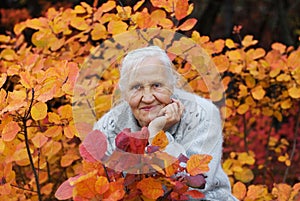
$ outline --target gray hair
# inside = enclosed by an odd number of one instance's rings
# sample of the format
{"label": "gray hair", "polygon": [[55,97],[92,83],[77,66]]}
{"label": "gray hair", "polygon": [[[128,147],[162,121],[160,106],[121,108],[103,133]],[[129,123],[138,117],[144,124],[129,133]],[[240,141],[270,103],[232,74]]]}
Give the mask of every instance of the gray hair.
{"label": "gray hair", "polygon": [[136,67],[143,63],[147,58],[151,57],[155,57],[160,61],[161,61],[165,68],[167,73],[167,80],[168,84],[174,88],[177,82],[178,77],[177,76],[175,70],[173,69],[173,65],[170,59],[164,50],[157,46],[150,46],[148,47],[140,48],[129,52],[124,58],[121,65],[120,74],[119,87],[122,93],[124,92],[126,84],[128,81],[126,78],[129,71],[135,67]]}

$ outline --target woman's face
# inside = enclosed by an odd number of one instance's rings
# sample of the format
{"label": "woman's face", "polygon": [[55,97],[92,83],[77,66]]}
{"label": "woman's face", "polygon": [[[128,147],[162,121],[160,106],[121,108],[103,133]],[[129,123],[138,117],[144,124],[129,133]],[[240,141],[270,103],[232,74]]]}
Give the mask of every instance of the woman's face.
{"label": "woman's face", "polygon": [[128,84],[125,90],[125,98],[127,102],[128,102],[135,117],[141,126],[147,126],[153,119],[157,117],[161,109],[171,102],[172,86],[169,86],[167,79],[166,69],[161,65],[163,65],[158,59],[154,58],[149,58],[140,65],[136,67],[128,73],[127,77],[128,79]]}

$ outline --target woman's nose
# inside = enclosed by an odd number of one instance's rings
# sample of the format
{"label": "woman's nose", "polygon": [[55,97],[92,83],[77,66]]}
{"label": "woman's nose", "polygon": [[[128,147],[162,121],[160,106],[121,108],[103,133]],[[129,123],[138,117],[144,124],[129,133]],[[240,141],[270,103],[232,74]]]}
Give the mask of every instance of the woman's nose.
{"label": "woman's nose", "polygon": [[149,89],[145,88],[145,90],[143,92],[142,97],[142,101],[145,102],[152,102],[155,98],[152,91]]}

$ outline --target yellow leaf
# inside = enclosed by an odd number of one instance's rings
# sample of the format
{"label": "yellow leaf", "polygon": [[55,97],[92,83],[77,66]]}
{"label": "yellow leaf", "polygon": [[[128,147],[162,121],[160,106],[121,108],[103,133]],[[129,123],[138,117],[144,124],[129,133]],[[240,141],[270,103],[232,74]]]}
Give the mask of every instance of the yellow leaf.
{"label": "yellow leaf", "polygon": [[288,201],[293,199],[289,199],[292,191],[292,187],[290,185],[283,183],[279,183],[281,184],[274,184],[274,186],[272,190],[272,194],[276,196],[276,200],[281,201]]}
{"label": "yellow leaf", "polygon": [[242,163],[243,164],[253,165],[255,162],[255,160],[253,156],[245,152],[241,153],[239,153],[238,156],[238,161]]}
{"label": "yellow leaf", "polygon": [[275,77],[280,73],[281,69],[279,68],[275,68],[271,70],[269,76],[270,74],[270,77],[274,78]]}
{"label": "yellow leaf", "polygon": [[197,23],[197,19],[193,18],[190,18],[187,20],[177,28],[180,30],[183,31],[188,31],[192,29],[196,24]]}
{"label": "yellow leaf", "polygon": [[296,99],[300,98],[300,88],[298,88],[294,86],[294,87],[289,88],[288,90],[289,96],[295,99]]}
{"label": "yellow leaf", "polygon": [[40,148],[47,142],[48,138],[46,137],[41,133],[38,133],[31,139],[35,147]]}
{"label": "yellow leaf", "polygon": [[137,11],[142,5],[145,1],[146,0],[141,0],[136,3],[135,4],[133,8],[134,11]]}
{"label": "yellow leaf", "polygon": [[225,46],[229,48],[229,49],[236,48],[236,46],[232,39],[226,39],[225,42]]}
{"label": "yellow leaf", "polygon": [[22,32],[26,27],[26,23],[24,22],[20,22],[22,23],[15,24],[14,27],[14,32],[16,35],[20,35]]}
{"label": "yellow leaf", "polygon": [[37,121],[40,120],[44,119],[47,115],[47,109],[48,109],[47,105],[43,102],[36,102],[38,103],[34,104],[31,110],[31,115],[33,119]]}
{"label": "yellow leaf", "polygon": [[245,103],[243,104],[242,104],[237,108],[237,112],[240,114],[245,114],[249,109],[249,105]]}
{"label": "yellow leaf", "polygon": [[257,40],[253,40],[253,36],[251,35],[246,35],[242,41],[243,48],[244,47],[248,47],[256,44],[259,42]]}
{"label": "yellow leaf", "polygon": [[0,154],[2,154],[4,152],[5,148],[5,143],[3,139],[0,139]]}
{"label": "yellow leaf", "polygon": [[116,6],[116,2],[111,0],[107,2],[102,4],[102,7],[101,5],[100,10],[104,11],[102,12],[107,12],[115,8]]}
{"label": "yellow leaf", "polygon": [[49,112],[48,115],[48,119],[50,123],[54,123],[57,124],[61,123],[60,120],[60,116],[58,114],[51,112]]}
{"label": "yellow leaf", "polygon": [[29,72],[27,71],[23,72],[20,72],[20,81],[23,86],[28,89],[32,88],[33,86],[33,81],[31,76]]}
{"label": "yellow leaf", "polygon": [[8,61],[12,61],[16,59],[17,59],[18,56],[17,55],[14,50],[10,49],[5,49],[3,50],[2,50],[0,54],[0,58],[4,59]]}
{"label": "yellow leaf", "polygon": [[19,131],[20,133],[21,129],[17,122],[13,121],[12,121],[8,123],[4,126],[4,127],[2,131],[2,137],[3,141],[12,141],[18,133]]}
{"label": "yellow leaf", "polygon": [[260,99],[264,98],[266,92],[265,91],[262,86],[260,86],[260,85],[256,87],[251,90],[251,93],[254,99],[258,100],[262,100]]}
{"label": "yellow leaf", "polygon": [[254,87],[256,83],[255,79],[251,76],[246,76],[245,79],[246,84],[248,88],[253,88]]}
{"label": "yellow leaf", "polygon": [[253,180],[254,179],[254,175],[251,169],[247,168],[243,168],[242,171],[234,172],[234,175],[236,179],[244,183],[247,183]]}
{"label": "yellow leaf", "polygon": [[0,38],[0,43],[8,43],[10,40],[10,36],[2,35],[1,33]]}
{"label": "yellow leaf", "polygon": [[105,26],[99,23],[95,23],[93,30],[91,32],[92,40],[106,39],[105,38],[107,37],[107,33],[106,28]]}
{"label": "yellow leaf", "polygon": [[230,61],[237,61],[242,60],[242,56],[240,50],[238,49],[236,50],[227,51],[226,54],[228,57]]}
{"label": "yellow leaf", "polygon": [[0,80],[0,88],[2,88],[2,87],[6,81],[7,79],[7,74],[5,73],[1,73]]}
{"label": "yellow leaf", "polygon": [[280,103],[281,108],[283,109],[287,109],[291,108],[292,104],[291,99],[289,98],[285,100]]}
{"label": "yellow leaf", "polygon": [[79,5],[76,5],[73,11],[75,13],[81,14],[86,13],[86,11],[84,7]]}
{"label": "yellow leaf", "polygon": [[121,21],[113,20],[109,22],[108,25],[108,32],[114,35],[121,33],[126,32],[126,31],[128,27],[128,26],[125,22]]}

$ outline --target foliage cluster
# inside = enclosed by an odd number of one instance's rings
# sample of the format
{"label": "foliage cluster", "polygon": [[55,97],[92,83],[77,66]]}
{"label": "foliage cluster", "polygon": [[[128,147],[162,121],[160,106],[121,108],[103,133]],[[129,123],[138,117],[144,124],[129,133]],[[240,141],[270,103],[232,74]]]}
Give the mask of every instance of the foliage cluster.
{"label": "foliage cluster", "polygon": [[[98,8],[82,3],[72,8],[56,10],[50,7],[45,17],[35,18],[16,24],[13,32],[6,35],[0,35],[1,48],[0,107],[1,122],[0,127],[1,136],[0,141],[0,200],[53,200],[55,191],[62,182],[75,175],[79,175],[88,170],[103,171],[99,166],[90,166],[82,162],[79,150],[80,139],[93,129],[89,122],[93,122],[109,109],[116,94],[115,86],[118,79],[117,65],[110,65],[119,59],[117,56],[134,47],[134,42],[158,45],[170,52],[170,57],[193,91],[203,96],[211,98],[217,104],[225,100],[226,105],[220,106],[225,120],[224,129],[226,140],[224,151],[224,168],[231,179],[234,194],[241,200],[265,199],[270,200],[299,200],[299,153],[297,153],[299,137],[300,59],[300,48],[288,47],[279,43],[274,43],[270,52],[255,46],[258,42],[251,36],[246,36],[237,43],[230,39],[221,39],[211,42],[208,36],[200,36],[198,32],[192,30],[197,20],[189,17],[194,5],[185,0],[160,1],[151,0],[151,4],[157,9],[148,11],[144,0],[140,1],[133,7],[123,7],[111,0]],[[83,92],[78,88],[74,88],[78,74],[85,68],[84,63],[91,52],[99,58],[107,58],[109,66],[104,66],[98,83],[91,82],[85,83]],[[209,61],[199,59],[195,43],[203,47],[216,65],[218,72],[210,72],[207,79],[214,80],[218,73],[224,86],[225,98],[219,89],[220,85],[208,85],[191,63],[203,64]],[[71,110],[84,103],[88,105],[93,102],[97,107],[92,119],[87,120],[82,113],[78,112],[87,123],[80,122],[80,126],[75,126],[76,114]],[[193,44],[187,38],[181,37],[175,40],[172,34],[161,35],[160,28],[190,34]],[[107,39],[113,39],[115,48],[103,50],[95,48],[104,44]],[[85,96],[85,92],[93,88],[98,88],[96,97]],[[132,38],[116,37],[127,31],[136,31]],[[24,31],[33,31],[30,42],[26,41]],[[96,60],[93,65],[105,65]],[[95,72],[88,72],[92,75],[100,76]],[[138,31],[149,28],[148,32]],[[75,102],[71,100],[78,95]],[[235,31],[238,36],[238,27]]]}

